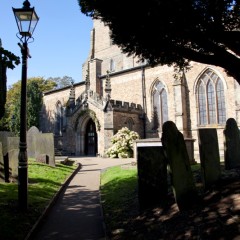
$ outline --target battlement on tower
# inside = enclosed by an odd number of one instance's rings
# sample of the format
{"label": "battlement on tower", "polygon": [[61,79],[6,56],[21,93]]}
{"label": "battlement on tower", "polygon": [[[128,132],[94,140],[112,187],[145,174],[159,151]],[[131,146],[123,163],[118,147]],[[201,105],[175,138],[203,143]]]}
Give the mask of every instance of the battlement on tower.
{"label": "battlement on tower", "polygon": [[139,104],[131,103],[118,100],[110,100],[111,105],[115,111],[116,110],[123,111],[123,110],[128,111],[134,111],[132,110],[138,111],[142,111],[142,106]]}

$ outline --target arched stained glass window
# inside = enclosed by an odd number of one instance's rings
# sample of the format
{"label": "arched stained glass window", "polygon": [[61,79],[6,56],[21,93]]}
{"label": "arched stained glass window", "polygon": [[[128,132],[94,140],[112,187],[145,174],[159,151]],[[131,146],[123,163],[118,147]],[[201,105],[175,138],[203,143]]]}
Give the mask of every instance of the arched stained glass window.
{"label": "arched stained glass window", "polygon": [[217,110],[219,114],[218,115],[218,122],[221,124],[225,124],[226,118],[226,110],[225,105],[224,90],[222,81],[217,81]]}
{"label": "arched stained glass window", "polygon": [[199,121],[199,125],[220,124],[224,124],[226,120],[226,114],[225,103],[224,90],[223,83],[219,76],[213,71],[209,69],[203,73],[198,82],[197,89],[198,109]]}
{"label": "arched stained glass window", "polygon": [[158,81],[157,81],[154,86],[153,93],[152,91],[153,105],[153,127],[155,131],[158,128],[162,128],[163,123],[167,121],[168,119],[168,110],[167,97],[167,93],[165,87],[162,82]]}
{"label": "arched stained glass window", "polygon": [[216,123],[216,111],[215,96],[215,92],[214,87],[211,81],[210,80],[207,86],[207,94],[208,110],[209,120],[209,124],[213,124]]}
{"label": "arched stained glass window", "polygon": [[198,89],[198,95],[199,111],[199,121],[200,125],[205,125],[207,122],[206,104],[205,91],[204,83],[200,82]]}

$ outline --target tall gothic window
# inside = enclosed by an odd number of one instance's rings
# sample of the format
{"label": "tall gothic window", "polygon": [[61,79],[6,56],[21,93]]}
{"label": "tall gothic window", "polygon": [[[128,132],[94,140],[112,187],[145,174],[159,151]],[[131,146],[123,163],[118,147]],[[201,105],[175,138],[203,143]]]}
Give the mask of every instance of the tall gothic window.
{"label": "tall gothic window", "polygon": [[167,97],[167,93],[165,87],[162,82],[158,81],[157,81],[154,86],[153,93],[152,91],[153,105],[153,125],[154,130],[159,129],[157,128],[162,128],[163,123],[167,121],[168,119],[168,110]]}
{"label": "tall gothic window", "polygon": [[62,106],[60,102],[59,101],[56,105],[56,109],[55,122],[55,135],[61,136],[62,134],[63,118],[63,110]]}
{"label": "tall gothic window", "polygon": [[115,71],[115,63],[113,59],[110,59],[110,71],[113,72]]}
{"label": "tall gothic window", "polygon": [[224,124],[226,120],[226,112],[225,103],[224,90],[223,83],[219,76],[214,72],[212,70],[208,69],[203,73],[198,82],[197,87],[198,110],[199,121],[199,125],[222,124]]}

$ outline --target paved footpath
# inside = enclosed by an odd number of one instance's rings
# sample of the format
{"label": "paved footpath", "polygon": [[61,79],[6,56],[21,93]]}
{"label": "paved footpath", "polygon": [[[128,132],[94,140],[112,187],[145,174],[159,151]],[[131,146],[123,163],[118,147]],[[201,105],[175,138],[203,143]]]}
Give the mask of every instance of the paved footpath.
{"label": "paved footpath", "polygon": [[79,172],[78,171],[69,184],[62,192],[60,196],[43,221],[41,225],[33,236],[32,240],[48,240],[46,239],[57,240],[65,239],[72,240],[101,240],[106,239],[103,219],[99,196],[100,176],[101,170],[112,166],[131,163],[135,160],[131,159],[120,159],[98,158],[93,158],[84,157],[80,158],[73,158],[82,165],[82,167]]}

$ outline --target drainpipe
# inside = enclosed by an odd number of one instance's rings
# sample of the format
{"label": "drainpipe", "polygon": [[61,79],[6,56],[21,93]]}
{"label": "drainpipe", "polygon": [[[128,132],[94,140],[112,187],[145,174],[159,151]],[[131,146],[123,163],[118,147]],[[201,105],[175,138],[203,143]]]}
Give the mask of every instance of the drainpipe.
{"label": "drainpipe", "polygon": [[145,78],[145,68],[143,65],[141,69],[142,69],[142,98],[143,110],[142,117],[141,115],[143,122],[143,137],[145,140],[146,136],[146,113],[147,109],[146,104],[146,93]]}

